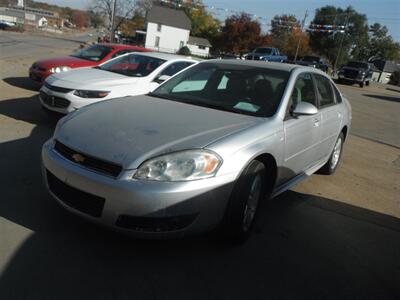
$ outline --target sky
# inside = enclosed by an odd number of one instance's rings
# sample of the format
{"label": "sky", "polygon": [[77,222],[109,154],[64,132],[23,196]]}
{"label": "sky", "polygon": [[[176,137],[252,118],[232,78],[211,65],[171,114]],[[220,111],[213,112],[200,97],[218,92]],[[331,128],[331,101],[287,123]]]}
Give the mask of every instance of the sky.
{"label": "sky", "polygon": [[[268,20],[272,19],[275,15],[288,14],[292,14],[301,20],[304,18],[305,11],[308,10],[309,15],[306,21],[306,24],[312,20],[314,15],[315,9],[327,5],[332,5],[344,8],[350,5],[357,11],[367,16],[369,25],[377,22],[387,26],[390,34],[396,41],[400,42],[400,0],[333,0],[329,1],[321,0],[203,0],[203,3],[209,7],[210,12],[216,13],[215,16],[223,20],[228,14],[216,8],[226,9],[230,11],[241,12],[243,11],[250,14],[255,14]],[[48,0],[45,2],[65,6],[69,6],[75,8],[87,9],[92,0]],[[263,26],[263,30],[268,30],[268,26]]]}

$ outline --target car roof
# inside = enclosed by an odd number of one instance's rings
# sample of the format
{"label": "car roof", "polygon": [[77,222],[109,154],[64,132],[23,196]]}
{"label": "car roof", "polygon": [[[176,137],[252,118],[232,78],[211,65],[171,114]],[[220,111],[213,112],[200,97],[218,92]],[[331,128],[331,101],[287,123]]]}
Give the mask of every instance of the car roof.
{"label": "car roof", "polygon": [[[220,60],[222,59],[214,59],[210,60],[200,62],[202,63],[215,63],[223,65],[231,65],[246,66],[253,67],[270,69],[286,71],[289,72],[296,68],[302,67],[302,66],[291,64],[276,62],[270,62],[260,61],[250,60],[228,59]],[[303,67],[307,69],[309,68],[307,67]]]}
{"label": "car roof", "polygon": [[106,47],[110,47],[116,49],[130,49],[146,51],[150,51],[152,50],[143,47],[131,45],[122,44],[104,43],[98,43],[97,45],[105,46]]}
{"label": "car roof", "polygon": [[189,60],[194,61],[191,57],[180,55],[163,53],[155,52],[147,52],[145,53],[136,53],[144,56],[148,56],[165,60],[174,60],[172,59]]}

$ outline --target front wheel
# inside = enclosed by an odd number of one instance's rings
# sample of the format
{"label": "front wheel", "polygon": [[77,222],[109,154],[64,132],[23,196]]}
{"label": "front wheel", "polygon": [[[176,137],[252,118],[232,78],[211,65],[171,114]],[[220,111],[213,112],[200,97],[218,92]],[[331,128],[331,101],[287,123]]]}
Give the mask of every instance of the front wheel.
{"label": "front wheel", "polygon": [[246,168],[237,181],[233,190],[226,209],[224,219],[222,225],[224,234],[231,240],[239,243],[246,241],[250,234],[256,217],[260,201],[262,201],[265,195],[266,179],[266,173],[264,164],[254,159]]}
{"label": "front wheel", "polygon": [[325,165],[317,172],[321,174],[329,175],[333,174],[336,170],[338,166],[342,153],[344,138],[344,136],[342,132],[341,132],[336,142],[329,159]]}
{"label": "front wheel", "polygon": [[369,80],[368,82],[367,80],[365,84],[367,85],[365,86],[367,86],[371,85],[370,84]]}
{"label": "front wheel", "polygon": [[364,86],[364,82],[360,82],[362,83],[359,83],[360,88],[363,88]]}

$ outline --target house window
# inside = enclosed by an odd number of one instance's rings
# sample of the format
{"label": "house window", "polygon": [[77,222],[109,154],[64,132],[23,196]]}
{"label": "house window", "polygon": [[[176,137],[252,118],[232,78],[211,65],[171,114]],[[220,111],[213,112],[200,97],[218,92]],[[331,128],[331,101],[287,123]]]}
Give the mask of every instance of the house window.
{"label": "house window", "polygon": [[198,48],[204,50],[206,49],[206,47],[201,45],[198,45]]}
{"label": "house window", "polygon": [[160,37],[158,36],[156,36],[155,41],[155,47],[159,47],[160,41]]}
{"label": "house window", "polygon": [[160,32],[161,32],[162,25],[161,24],[157,24],[157,31]]}

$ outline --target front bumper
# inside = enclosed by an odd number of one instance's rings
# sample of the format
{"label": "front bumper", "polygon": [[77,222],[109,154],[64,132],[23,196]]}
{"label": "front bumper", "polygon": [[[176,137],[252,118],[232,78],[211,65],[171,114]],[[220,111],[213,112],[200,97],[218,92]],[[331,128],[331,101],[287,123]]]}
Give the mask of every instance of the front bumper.
{"label": "front bumper", "polygon": [[[42,151],[43,173],[47,188],[60,204],[70,211],[91,221],[141,237],[162,237],[181,236],[185,234],[207,231],[219,224],[223,217],[226,205],[236,179],[236,175],[223,176],[188,182],[163,182],[132,180],[135,170],[123,170],[117,179],[100,174],[67,160],[55,151],[53,139],[44,144]],[[54,176],[57,180],[82,196],[74,199],[63,199],[64,195],[53,191],[50,185],[48,176]],[[82,207],[86,204],[79,201],[85,201],[88,197],[104,199],[104,203],[97,214],[88,214]],[[185,221],[185,226],[169,227],[165,225],[172,220]],[[157,224],[162,224],[152,226],[152,220]],[[129,220],[133,221],[133,227]],[[71,194],[66,192],[65,196]]]}
{"label": "front bumper", "polygon": [[51,72],[47,71],[42,71],[38,69],[34,68],[31,67],[29,70],[29,78],[41,84],[43,83],[46,78],[52,74]]}
{"label": "front bumper", "polygon": [[338,77],[340,80],[350,82],[356,83],[360,83],[364,82],[365,78],[366,77],[350,77],[346,76],[343,74],[339,74]]}
{"label": "front bumper", "polygon": [[[109,99],[109,97],[99,99],[93,98],[89,99],[81,98],[73,94],[74,90],[70,92],[66,93],[57,92],[47,88],[46,86],[42,86],[39,96],[40,101],[42,106],[49,110],[57,112],[63,114],[67,114],[74,111],[79,109],[84,106],[97,102]],[[45,97],[52,98],[46,102]]]}

